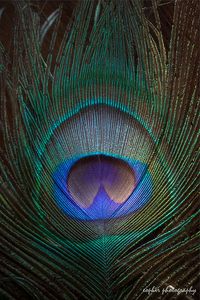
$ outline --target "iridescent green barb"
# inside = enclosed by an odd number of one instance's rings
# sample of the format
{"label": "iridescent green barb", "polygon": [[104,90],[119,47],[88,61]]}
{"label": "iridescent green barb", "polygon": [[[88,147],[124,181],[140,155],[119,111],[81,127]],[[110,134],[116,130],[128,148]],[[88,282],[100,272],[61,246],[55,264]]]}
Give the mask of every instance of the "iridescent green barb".
{"label": "iridescent green barb", "polygon": [[[15,12],[12,48],[9,52],[4,44],[0,42],[1,108],[1,159],[0,163],[1,203],[1,250],[2,254],[1,269],[1,292],[3,299],[96,299],[168,299],[169,295],[159,293],[147,294],[145,288],[156,286],[162,290],[171,285],[174,289],[195,287],[198,278],[199,234],[198,228],[199,208],[197,195],[199,163],[200,47],[200,2],[196,0],[178,0],[173,3],[173,22],[169,46],[166,42],[163,30],[160,6],[168,6],[167,1],[148,1],[135,0],[113,1],[80,1],[74,10],[72,18],[63,31],[64,12],[61,6],[56,8],[43,23],[41,15],[31,1],[13,1]],[[0,17],[2,21],[6,9],[0,7]]]}

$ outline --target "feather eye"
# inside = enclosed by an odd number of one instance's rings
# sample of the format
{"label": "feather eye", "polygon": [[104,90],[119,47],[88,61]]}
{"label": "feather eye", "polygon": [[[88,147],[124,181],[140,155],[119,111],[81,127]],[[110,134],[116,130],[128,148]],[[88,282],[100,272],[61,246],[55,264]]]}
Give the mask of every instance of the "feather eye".
{"label": "feather eye", "polygon": [[[48,154],[44,154],[45,167],[45,171],[41,173],[41,182],[50,182],[53,187],[47,186],[46,191],[55,196],[55,200],[65,213],[78,218],[88,220],[101,219],[126,215],[132,211],[136,211],[144,205],[151,199],[152,193],[152,180],[147,164],[154,144],[151,138],[141,124],[126,113],[111,107],[103,105],[93,105],[83,109],[63,122],[62,125],[55,129],[46,146]],[[129,147],[125,148],[121,135],[122,131],[127,136],[125,141]],[[51,172],[45,172],[52,166],[56,169],[52,177]],[[121,125],[120,131],[116,132],[115,128],[120,121]],[[54,135],[59,138],[54,142]],[[140,136],[141,141],[136,144]],[[79,135],[80,139],[76,139]]]}
{"label": "feather eye", "polygon": [[[2,208],[0,212],[3,222],[2,228],[3,276],[2,295],[13,300],[13,285],[18,287],[17,299],[30,298],[32,289],[34,297],[41,299],[146,299],[145,288],[150,285],[162,288],[169,286],[179,288],[192,286],[197,281],[197,269],[192,270],[199,250],[196,226],[199,216],[196,203],[198,156],[197,148],[198,144],[196,132],[199,126],[199,82],[200,66],[197,62],[199,55],[197,44],[199,37],[198,1],[193,0],[177,1],[172,5],[164,2],[132,0],[118,1],[91,1],[83,0],[73,10],[73,17],[63,31],[66,10],[56,7],[46,20],[41,20],[34,3],[23,1],[14,1],[16,20],[14,28],[12,60],[0,43],[1,63],[1,125],[2,141],[0,171]],[[172,30],[169,44],[164,38],[162,18],[162,5],[174,9]],[[6,9],[0,9],[1,19],[5,16]],[[151,295],[158,298],[161,294]]]}

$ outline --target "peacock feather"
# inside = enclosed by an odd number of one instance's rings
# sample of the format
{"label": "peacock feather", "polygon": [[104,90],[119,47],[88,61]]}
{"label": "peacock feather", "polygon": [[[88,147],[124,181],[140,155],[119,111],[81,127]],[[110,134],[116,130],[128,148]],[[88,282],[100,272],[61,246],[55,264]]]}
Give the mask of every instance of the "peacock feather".
{"label": "peacock feather", "polygon": [[[76,299],[175,299],[180,295],[171,290],[196,287],[198,278],[199,236],[198,226],[199,208],[197,199],[199,146],[200,62],[200,2],[196,0],[177,0],[171,4],[166,1],[120,0],[79,1],[75,6],[69,21],[62,6],[56,3],[56,8],[44,22],[35,2],[19,0],[12,3],[14,14],[13,34],[9,45],[0,44],[1,62],[1,160],[0,164],[1,176],[1,285],[2,299],[37,299],[41,300]],[[164,32],[160,8],[170,5],[173,9],[172,27],[168,41]],[[194,299],[195,292],[188,294],[181,292],[181,299]],[[144,290],[153,286],[161,290],[153,293],[148,293]],[[6,11],[2,6],[0,13],[2,21]],[[171,286],[170,294],[162,291]]]}

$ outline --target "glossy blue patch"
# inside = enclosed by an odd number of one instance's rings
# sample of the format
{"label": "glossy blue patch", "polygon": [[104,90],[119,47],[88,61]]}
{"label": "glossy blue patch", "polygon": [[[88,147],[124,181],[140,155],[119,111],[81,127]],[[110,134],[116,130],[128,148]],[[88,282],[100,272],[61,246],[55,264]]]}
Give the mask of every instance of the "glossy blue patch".
{"label": "glossy blue patch", "polygon": [[60,209],[66,214],[73,218],[83,220],[89,220],[110,219],[120,217],[135,212],[140,209],[151,199],[152,193],[152,179],[150,174],[147,168],[147,165],[136,160],[127,159],[123,157],[122,160],[129,164],[134,173],[135,179],[135,187],[132,193],[126,201],[122,203],[117,203],[110,199],[103,186],[100,187],[98,193],[94,198],[93,202],[89,207],[85,208],[81,207],[76,203],[74,201],[67,188],[67,179],[70,171],[73,165],[79,160],[85,157],[92,156],[90,155],[81,155],[81,156],[67,160],[59,166],[53,175],[53,193],[55,197],[55,200]]}

